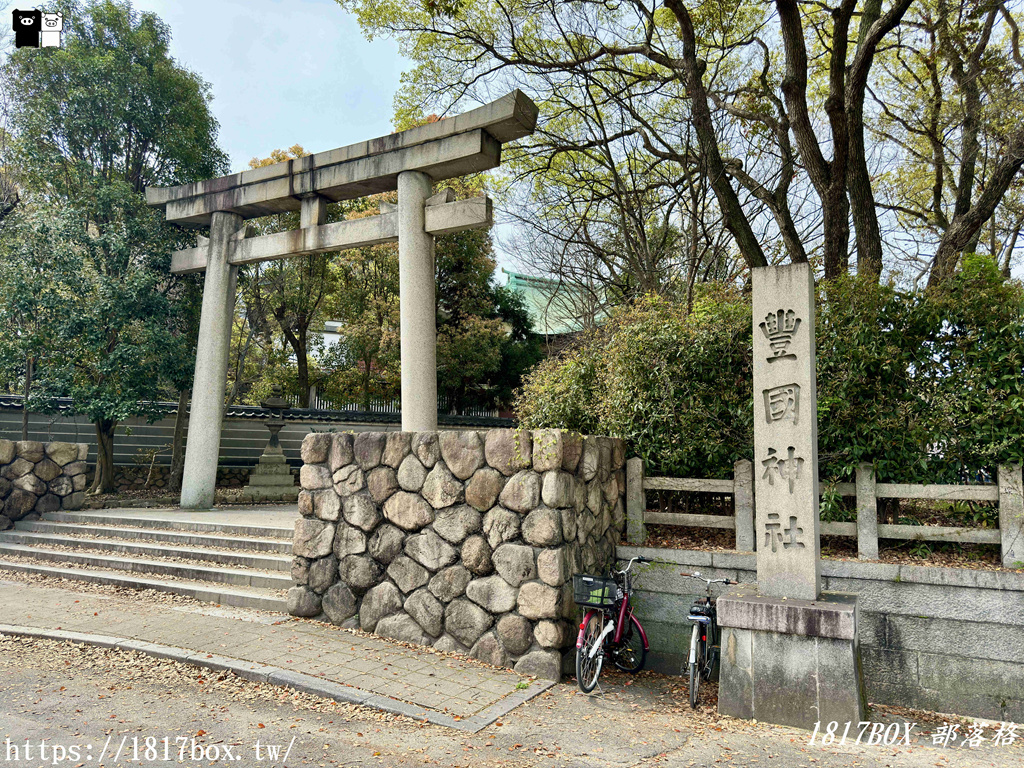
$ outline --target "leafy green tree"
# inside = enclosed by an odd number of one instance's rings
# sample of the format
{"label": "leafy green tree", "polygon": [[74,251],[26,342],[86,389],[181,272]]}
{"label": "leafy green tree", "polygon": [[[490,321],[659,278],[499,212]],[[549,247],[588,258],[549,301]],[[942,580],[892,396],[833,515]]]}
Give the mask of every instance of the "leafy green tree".
{"label": "leafy green tree", "polygon": [[146,205],[141,193],[147,185],[181,184],[224,173],[227,158],[216,146],[217,123],[209,109],[209,87],[201,78],[176,63],[169,54],[170,29],[154,14],[135,11],[128,2],[92,1],[53,4],[74,23],[64,34],[64,48],[14,51],[2,72],[4,87],[20,94],[10,114],[21,184],[39,201],[41,215],[68,220],[57,247],[72,266],[62,309],[63,321],[55,326],[54,354],[37,374],[51,390],[71,397],[76,411],[88,415],[97,429],[98,461],[92,492],[111,491],[114,431],[120,421],[133,416],[154,415],[152,402],[165,395],[168,380],[181,380],[183,361],[172,359],[175,353],[188,354],[180,343],[172,301],[178,290],[168,272],[170,252],[190,244],[188,234],[166,223]]}

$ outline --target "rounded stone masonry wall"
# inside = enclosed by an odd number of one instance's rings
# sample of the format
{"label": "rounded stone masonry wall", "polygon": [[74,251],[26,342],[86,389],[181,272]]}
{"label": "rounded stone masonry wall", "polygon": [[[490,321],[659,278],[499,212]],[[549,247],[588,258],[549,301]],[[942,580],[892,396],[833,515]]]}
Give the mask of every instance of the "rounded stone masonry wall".
{"label": "rounded stone masonry wall", "polygon": [[0,440],[0,530],[4,530],[28,514],[80,509],[85,499],[87,444],[83,443],[20,441]]}
{"label": "rounded stone masonry wall", "polygon": [[565,431],[496,429],[489,431],[314,433],[303,440],[299,512],[294,537],[293,587],[288,594],[288,612],[369,631],[393,639],[466,654],[496,666],[513,667],[521,673],[559,680],[565,651],[574,649],[578,611],[572,596],[572,573],[605,573],[612,563],[625,525],[624,443],[619,439],[585,436]]}

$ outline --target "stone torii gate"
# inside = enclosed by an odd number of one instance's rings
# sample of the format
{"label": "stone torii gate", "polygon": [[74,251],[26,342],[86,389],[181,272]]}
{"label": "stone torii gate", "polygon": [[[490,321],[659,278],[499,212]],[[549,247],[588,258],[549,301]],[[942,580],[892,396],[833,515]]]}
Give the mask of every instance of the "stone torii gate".
{"label": "stone torii gate", "polygon": [[[171,270],[175,275],[206,270],[181,499],[183,508],[206,508],[213,505],[238,265],[321,252],[338,251],[397,241],[399,245],[402,430],[433,431],[437,426],[434,236],[492,224],[491,201],[485,197],[456,201],[450,191],[431,196],[433,182],[498,167],[502,144],[533,133],[538,109],[526,95],[517,90],[491,103],[462,114],[380,138],[220,178],[174,187],[146,189],[147,204],[165,209],[167,220],[188,227],[209,227],[209,238],[200,237],[199,246],[173,253]],[[326,204],[398,189],[398,206],[383,206],[377,216],[326,225]],[[247,219],[300,210],[300,229],[258,237],[250,236],[243,222]]]}

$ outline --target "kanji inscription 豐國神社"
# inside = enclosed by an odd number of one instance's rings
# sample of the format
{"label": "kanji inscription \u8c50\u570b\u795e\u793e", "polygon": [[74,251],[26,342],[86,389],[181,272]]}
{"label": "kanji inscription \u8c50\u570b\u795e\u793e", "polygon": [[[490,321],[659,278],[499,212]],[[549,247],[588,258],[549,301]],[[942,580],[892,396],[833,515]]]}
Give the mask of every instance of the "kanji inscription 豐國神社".
{"label": "kanji inscription \u8c50\u570b\u795e\u793e", "polygon": [[754,432],[755,466],[760,468],[755,481],[758,586],[762,595],[815,600],[820,593],[819,534],[815,360],[814,281],[808,264],[753,269],[755,427]]}

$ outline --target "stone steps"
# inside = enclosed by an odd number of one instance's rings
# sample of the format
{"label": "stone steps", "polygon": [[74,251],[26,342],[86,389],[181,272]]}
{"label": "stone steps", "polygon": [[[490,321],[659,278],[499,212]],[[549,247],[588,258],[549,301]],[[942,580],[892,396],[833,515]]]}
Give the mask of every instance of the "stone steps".
{"label": "stone steps", "polygon": [[43,533],[15,531],[0,532],[0,554],[7,550],[8,545],[24,545],[30,548],[34,547],[59,546],[96,552],[112,552],[135,556],[163,558],[176,558],[221,565],[269,571],[290,571],[292,558],[285,555],[272,555],[239,551],[226,551],[193,547],[175,546],[99,538],[91,538]]}
{"label": "stone steps", "polygon": [[15,530],[28,532],[49,533],[72,537],[77,535],[130,540],[167,542],[182,546],[215,547],[290,554],[292,549],[290,535],[288,539],[255,538],[238,535],[220,536],[159,529],[64,523],[44,521],[19,521],[15,526]]}
{"label": "stone steps", "polygon": [[280,611],[287,608],[283,592],[292,586],[291,570],[292,528],[250,523],[244,514],[226,513],[219,522],[187,513],[152,514],[110,511],[47,513],[39,520],[17,522],[13,530],[0,533],[0,571],[27,573],[119,587],[158,590],[225,605]]}

